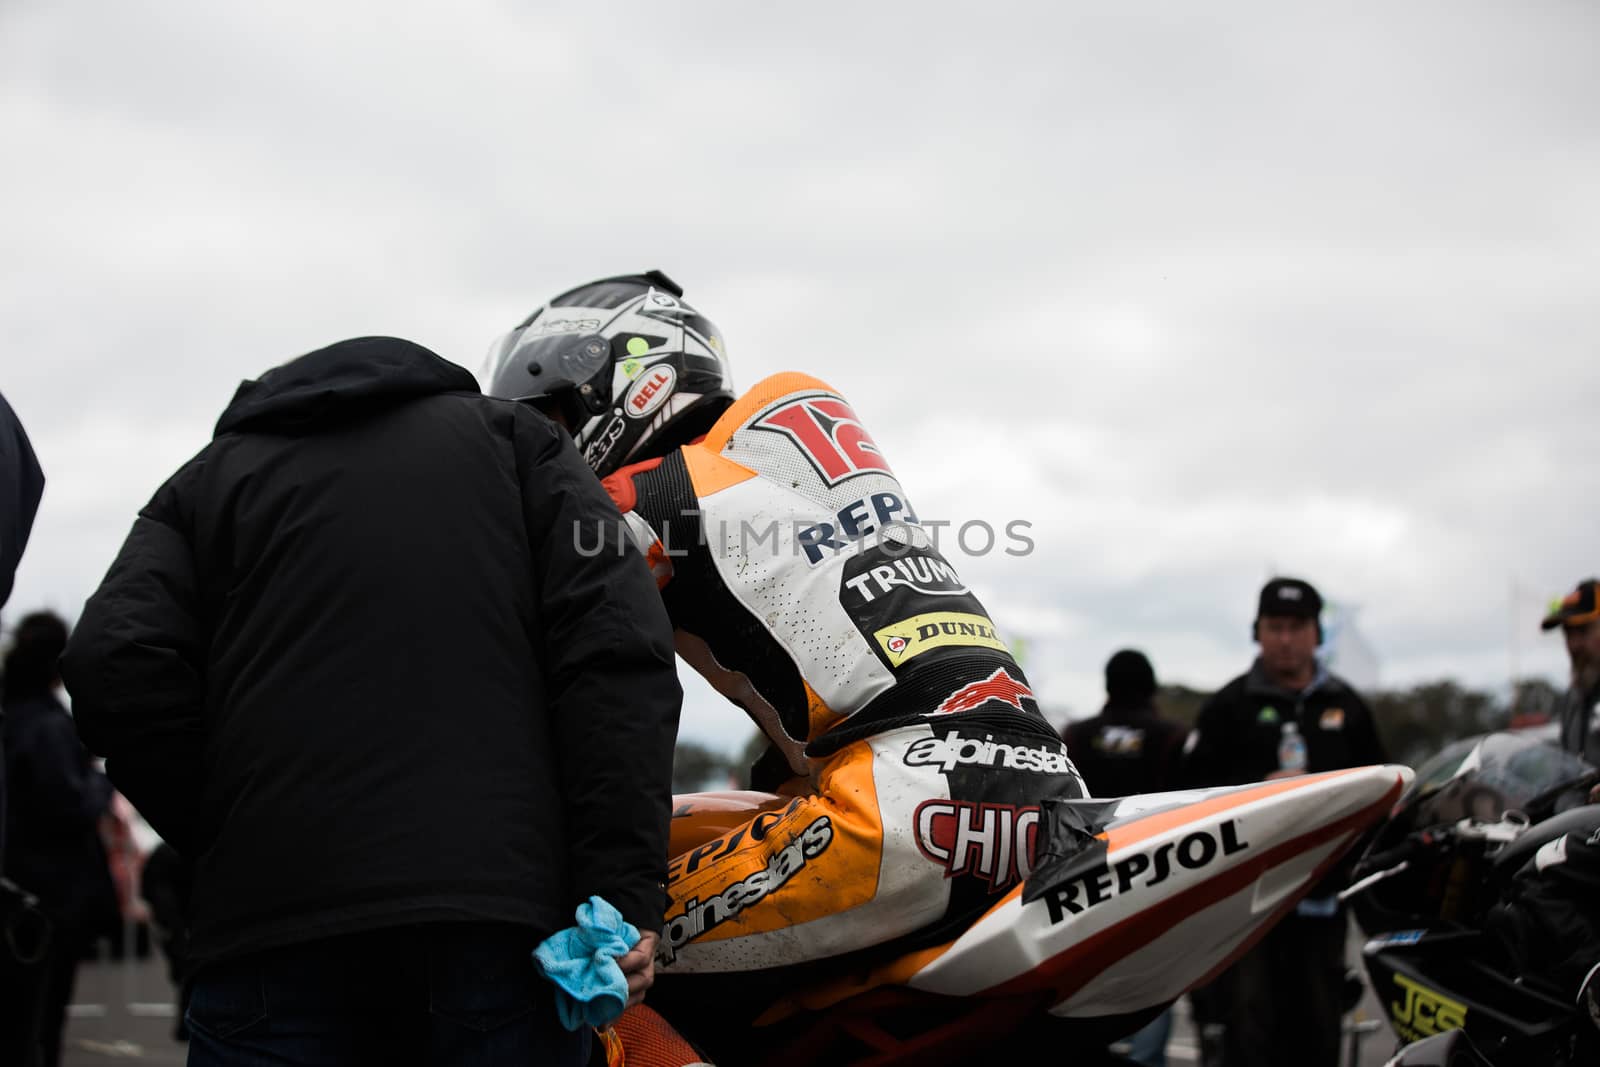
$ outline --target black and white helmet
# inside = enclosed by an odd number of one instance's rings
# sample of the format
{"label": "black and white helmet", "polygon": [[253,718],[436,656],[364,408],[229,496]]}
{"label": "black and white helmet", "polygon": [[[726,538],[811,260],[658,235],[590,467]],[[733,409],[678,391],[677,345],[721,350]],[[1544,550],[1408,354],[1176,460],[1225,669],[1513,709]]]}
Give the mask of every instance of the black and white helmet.
{"label": "black and white helmet", "polygon": [[662,455],[706,432],[734,398],[722,337],[714,325],[683,300],[683,289],[658,270],[641,274],[612,277],[585,284],[552,299],[494,344],[489,353],[486,393],[495,397],[530,401],[565,421],[587,463],[603,478],[625,464]]}

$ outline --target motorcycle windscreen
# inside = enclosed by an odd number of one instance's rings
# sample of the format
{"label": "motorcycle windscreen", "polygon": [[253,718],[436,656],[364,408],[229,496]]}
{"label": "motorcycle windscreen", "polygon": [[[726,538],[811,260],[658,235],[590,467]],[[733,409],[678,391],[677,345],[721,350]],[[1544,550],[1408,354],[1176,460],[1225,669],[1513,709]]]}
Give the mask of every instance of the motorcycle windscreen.
{"label": "motorcycle windscreen", "polygon": [[1467,738],[1450,744],[1417,768],[1416,776],[1396,806],[1396,813],[1382,835],[1386,843],[1417,829],[1454,822],[1464,817],[1496,822],[1507,810],[1519,810],[1551,789],[1577,779],[1594,769],[1579,757],[1537,737],[1515,732],[1499,732]]}

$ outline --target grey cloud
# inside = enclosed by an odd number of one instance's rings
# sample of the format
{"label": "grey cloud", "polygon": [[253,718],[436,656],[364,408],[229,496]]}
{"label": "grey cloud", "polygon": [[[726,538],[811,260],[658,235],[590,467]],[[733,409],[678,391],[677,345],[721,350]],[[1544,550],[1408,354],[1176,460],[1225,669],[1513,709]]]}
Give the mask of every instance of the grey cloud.
{"label": "grey cloud", "polygon": [[[742,387],[780,369],[805,369],[847,393],[925,512],[1033,517],[1041,549],[1025,560],[966,563],[1004,629],[1007,609],[1036,634],[1031,671],[1061,704],[1092,705],[1104,656],[1120,644],[1145,643],[1163,674],[1217,682],[1244,666],[1249,600],[1269,566],[1293,567],[1354,602],[1392,682],[1450,672],[1477,682],[1505,675],[1511,658],[1558,677],[1563,654],[1548,643],[1508,648],[1509,576],[1553,596],[1594,570],[1595,430],[1600,139],[1591,117],[1600,82],[1591,54],[1600,15],[1588,2],[1359,4],[1317,12],[1254,1],[1203,6],[1003,3],[972,13],[903,4],[770,10],[721,1],[667,12],[657,6],[292,4],[249,9],[191,2],[98,5],[21,0],[0,10],[0,129],[17,163],[0,173],[0,195],[18,207],[0,221],[0,319],[9,342],[1,385],[40,443],[51,487],[12,603],[82,601],[148,493],[202,441],[239,380],[339,337],[386,332],[412,338],[475,370],[490,340],[560,288],[619,270],[664,268],[725,332]],[[701,693],[692,729],[717,736]]]}

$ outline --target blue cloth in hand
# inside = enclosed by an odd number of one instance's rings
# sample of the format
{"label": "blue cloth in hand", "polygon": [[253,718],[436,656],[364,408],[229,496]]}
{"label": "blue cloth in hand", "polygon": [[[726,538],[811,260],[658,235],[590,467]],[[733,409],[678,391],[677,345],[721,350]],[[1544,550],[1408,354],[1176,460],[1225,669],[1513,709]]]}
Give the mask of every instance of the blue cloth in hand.
{"label": "blue cloth in hand", "polygon": [[621,1014],[628,997],[627,983],[616,961],[640,940],[639,930],[623,918],[616,908],[596,894],[576,909],[577,925],[560,931],[543,941],[532,953],[544,976],[557,986],[557,1014],[564,1028],[574,1032],[587,1026],[603,1028]]}

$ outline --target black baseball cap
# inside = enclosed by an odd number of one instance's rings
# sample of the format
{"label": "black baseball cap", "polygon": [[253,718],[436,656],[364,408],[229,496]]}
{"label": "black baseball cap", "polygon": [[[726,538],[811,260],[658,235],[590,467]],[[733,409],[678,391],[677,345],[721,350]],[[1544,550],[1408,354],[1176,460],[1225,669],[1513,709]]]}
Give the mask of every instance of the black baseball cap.
{"label": "black baseball cap", "polygon": [[1319,593],[1311,584],[1301,579],[1289,577],[1278,577],[1272,579],[1264,585],[1260,593],[1256,621],[1267,616],[1286,616],[1317,619],[1324,604]]}
{"label": "black baseball cap", "polygon": [[1550,605],[1546,616],[1541,623],[1541,630],[1547,631],[1560,626],[1584,624],[1600,618],[1600,600],[1597,596],[1597,587],[1600,583],[1600,579],[1590,578],[1581,581],[1573,591]]}

